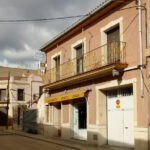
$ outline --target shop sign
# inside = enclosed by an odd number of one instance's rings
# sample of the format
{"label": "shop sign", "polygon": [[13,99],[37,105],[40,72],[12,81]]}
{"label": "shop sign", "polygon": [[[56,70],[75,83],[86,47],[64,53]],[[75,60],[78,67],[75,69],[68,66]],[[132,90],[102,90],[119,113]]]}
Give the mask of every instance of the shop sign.
{"label": "shop sign", "polygon": [[45,103],[51,103],[64,101],[69,100],[80,98],[85,97],[85,92],[78,92],[80,93],[71,94],[63,96],[53,98],[49,98],[45,99]]}

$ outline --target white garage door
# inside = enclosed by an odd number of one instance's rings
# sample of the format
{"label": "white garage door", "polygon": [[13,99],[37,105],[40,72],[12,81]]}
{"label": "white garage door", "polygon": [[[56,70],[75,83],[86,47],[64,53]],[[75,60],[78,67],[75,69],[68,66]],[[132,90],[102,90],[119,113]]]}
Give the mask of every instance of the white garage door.
{"label": "white garage door", "polygon": [[134,147],[134,137],[133,112],[133,95],[132,88],[130,87],[128,88],[124,88],[113,90],[107,92],[107,105],[108,123],[108,144],[111,145],[127,147]]}

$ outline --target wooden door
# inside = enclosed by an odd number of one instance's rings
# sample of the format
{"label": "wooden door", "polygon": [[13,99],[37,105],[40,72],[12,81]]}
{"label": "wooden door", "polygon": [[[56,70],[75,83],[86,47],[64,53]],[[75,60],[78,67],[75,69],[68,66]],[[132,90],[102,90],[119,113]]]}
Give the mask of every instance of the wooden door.
{"label": "wooden door", "polygon": [[110,63],[114,63],[120,61],[120,39],[119,26],[116,27],[111,30],[107,32],[107,62]]}

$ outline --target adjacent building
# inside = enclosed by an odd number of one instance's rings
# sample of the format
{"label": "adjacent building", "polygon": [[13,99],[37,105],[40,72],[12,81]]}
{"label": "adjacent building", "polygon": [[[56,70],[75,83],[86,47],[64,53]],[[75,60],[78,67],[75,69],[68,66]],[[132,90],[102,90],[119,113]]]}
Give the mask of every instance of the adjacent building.
{"label": "adjacent building", "polygon": [[132,0],[106,0],[87,15],[43,46],[40,50],[46,54],[47,58],[46,71],[44,77],[44,84],[43,88],[47,91],[47,95],[41,99],[45,101],[45,108],[43,112],[44,122],[44,134],[51,136],[60,136],[61,138],[68,139],[74,138],[75,139],[84,140],[92,144],[101,145],[105,144],[133,148],[143,150],[148,150],[149,130],[149,96],[150,78],[149,66],[150,62],[149,57],[149,50],[147,44],[147,31],[146,22],[149,20],[145,14],[149,6],[149,1],[145,0],[140,1]]}
{"label": "adjacent building", "polygon": [[[8,125],[9,127],[13,127],[15,129],[22,129],[23,113],[25,111],[29,109],[35,109],[36,107],[37,100],[39,99],[39,88],[42,84],[42,79],[39,74],[38,71],[25,69],[13,68],[4,67],[0,67],[0,127],[4,127],[7,126],[7,105],[8,107]],[[9,96],[8,93],[8,88],[9,90]],[[10,77],[9,75],[10,72]]]}

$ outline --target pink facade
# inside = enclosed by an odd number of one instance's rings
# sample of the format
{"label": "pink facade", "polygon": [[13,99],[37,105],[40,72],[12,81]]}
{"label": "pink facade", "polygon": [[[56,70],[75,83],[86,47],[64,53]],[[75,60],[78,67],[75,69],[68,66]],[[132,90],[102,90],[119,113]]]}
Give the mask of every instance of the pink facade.
{"label": "pink facade", "polygon": [[37,102],[40,97],[40,86],[42,86],[43,85],[42,80],[43,79],[39,76],[32,74],[29,78],[29,80],[31,88],[31,108],[34,108],[32,109],[36,108]]}
{"label": "pink facade", "polygon": [[[45,51],[47,58],[46,76],[50,79],[45,82],[44,88],[49,89],[49,99],[60,97],[66,95],[88,91],[88,96],[86,97],[87,121],[87,136],[86,140],[94,143],[92,140],[92,135],[94,138],[95,132],[99,133],[98,136],[101,140],[96,141],[96,144],[106,144],[110,137],[107,137],[108,113],[107,105],[108,101],[108,97],[107,93],[112,90],[132,87],[133,93],[132,97],[133,101],[133,112],[134,144],[130,147],[146,149],[148,148],[148,139],[146,138],[148,134],[148,124],[149,120],[147,118],[149,109],[148,102],[149,97],[147,97],[149,85],[149,59],[146,54],[148,50],[146,46],[146,27],[145,25],[147,18],[145,18],[145,11],[142,9],[142,23],[143,57],[143,61],[144,67],[143,71],[144,83],[144,97],[141,97],[140,92],[140,71],[139,67],[140,63],[139,40],[139,19],[138,8],[136,10],[137,2],[133,0],[126,2],[127,1],[119,2],[116,1],[111,3],[106,7],[101,9],[91,17],[68,32],[63,34],[60,38],[43,47],[42,51]],[[105,66],[103,62],[106,58],[104,49],[108,47],[108,32],[114,29],[117,26],[119,26],[119,46],[122,47],[119,54],[121,59],[118,65],[127,65],[123,68],[118,69],[119,75],[113,77],[111,73],[106,70],[114,63],[107,63]],[[61,126],[62,137],[66,136],[69,138],[73,136],[71,133],[74,128],[72,127],[74,122],[76,104],[80,100],[70,100],[65,102],[63,101],[57,102],[61,104],[61,114],[55,116],[55,111],[50,113],[51,118],[50,127],[57,128],[54,124],[53,119],[58,117],[58,121],[61,116],[61,123],[58,125]],[[73,50],[80,44],[84,45],[83,51],[84,63],[84,70],[83,74],[74,74],[72,73],[76,66],[69,67],[66,64],[75,59]],[[54,59],[52,59],[59,55],[60,57],[60,79],[54,82],[52,75],[52,69],[56,67],[53,63]],[[96,69],[101,71],[103,73],[91,75]],[[93,51],[97,51],[90,58],[87,54]],[[146,3],[146,7],[148,6],[148,2],[146,0],[142,0],[142,6]],[[93,70],[91,69],[87,71],[92,63]],[[51,108],[56,103],[50,102]],[[93,65],[92,61],[100,63]],[[141,128],[143,131],[143,135],[140,135]],[[100,58],[100,62],[96,60]],[[68,128],[68,133],[65,129]],[[95,68],[97,64],[99,67]],[[117,69],[116,65],[114,69]],[[101,129],[102,127],[107,129]]]}

